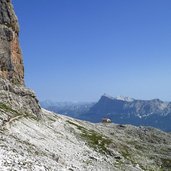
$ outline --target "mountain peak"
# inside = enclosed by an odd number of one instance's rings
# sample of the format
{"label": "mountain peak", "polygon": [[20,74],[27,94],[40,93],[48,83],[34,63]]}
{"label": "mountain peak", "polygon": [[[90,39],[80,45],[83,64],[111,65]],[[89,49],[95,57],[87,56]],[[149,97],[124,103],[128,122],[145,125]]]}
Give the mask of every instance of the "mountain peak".
{"label": "mountain peak", "polygon": [[117,96],[115,99],[123,101],[131,102],[135,100],[135,99],[125,96]]}
{"label": "mountain peak", "polygon": [[103,94],[105,95],[101,96],[112,100],[118,100],[122,101],[131,102],[135,100],[135,99],[125,96],[116,96],[115,98],[107,94]]}
{"label": "mountain peak", "polygon": [[115,98],[105,93],[101,96],[109,99],[113,99],[112,100]]}

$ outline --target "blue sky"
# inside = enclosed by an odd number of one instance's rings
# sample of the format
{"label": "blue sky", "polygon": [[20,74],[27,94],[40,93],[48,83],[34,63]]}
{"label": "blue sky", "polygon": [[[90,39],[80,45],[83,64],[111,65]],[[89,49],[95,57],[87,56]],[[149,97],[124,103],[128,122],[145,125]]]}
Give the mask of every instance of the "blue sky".
{"label": "blue sky", "polygon": [[98,100],[101,95],[105,93],[115,96],[120,95],[128,96],[140,99],[148,99],[159,98],[167,101],[171,101],[171,0],[142,0],[67,0],[28,0],[30,1],[13,0],[13,4],[20,23],[20,42],[24,57],[26,85],[34,90],[38,96],[40,100],[49,99],[57,101],[93,101]]}

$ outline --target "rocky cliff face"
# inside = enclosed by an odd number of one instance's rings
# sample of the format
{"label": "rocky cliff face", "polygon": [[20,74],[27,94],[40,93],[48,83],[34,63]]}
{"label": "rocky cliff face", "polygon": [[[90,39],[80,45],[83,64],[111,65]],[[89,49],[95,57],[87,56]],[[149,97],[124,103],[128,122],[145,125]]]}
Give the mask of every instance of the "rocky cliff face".
{"label": "rocky cliff face", "polygon": [[25,88],[24,83],[24,69],[22,56],[20,48],[18,39],[19,31],[19,27],[17,18],[14,12],[13,7],[10,0],[0,0],[0,105],[6,105],[12,109],[20,113],[21,114],[29,114],[40,117],[41,110],[37,100],[36,97],[32,91]]}
{"label": "rocky cliff face", "polygon": [[11,4],[10,0],[0,0],[0,75],[1,77],[9,80],[13,83],[18,84],[24,84],[24,70],[22,56],[20,48],[18,39],[19,31],[19,27],[18,23],[17,18],[13,10],[13,6]]}

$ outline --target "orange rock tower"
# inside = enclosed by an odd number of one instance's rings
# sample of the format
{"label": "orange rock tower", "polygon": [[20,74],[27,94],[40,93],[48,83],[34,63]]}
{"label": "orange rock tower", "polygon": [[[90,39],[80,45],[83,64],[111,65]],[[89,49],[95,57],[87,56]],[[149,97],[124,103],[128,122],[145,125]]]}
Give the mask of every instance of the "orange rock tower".
{"label": "orange rock tower", "polygon": [[21,52],[18,38],[19,34],[19,27],[17,18],[14,12],[13,7],[11,4],[10,0],[0,0],[0,77],[3,78],[7,79],[11,82],[15,84],[25,85],[24,84],[24,69],[22,56]]}

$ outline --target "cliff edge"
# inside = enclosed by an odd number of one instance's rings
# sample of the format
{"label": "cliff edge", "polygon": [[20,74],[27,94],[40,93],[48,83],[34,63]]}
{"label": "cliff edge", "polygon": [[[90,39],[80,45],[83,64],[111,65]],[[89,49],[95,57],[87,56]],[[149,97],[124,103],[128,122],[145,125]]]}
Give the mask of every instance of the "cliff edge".
{"label": "cliff edge", "polygon": [[14,12],[13,7],[10,1],[11,0],[0,0],[0,76],[3,78],[7,79],[13,83],[18,84],[24,84],[24,72],[23,61],[18,39],[19,31],[19,27],[17,18]]}
{"label": "cliff edge", "polygon": [[41,108],[40,107],[37,99],[33,91],[30,90],[24,87],[24,69],[23,60],[20,47],[18,38],[19,34],[19,27],[18,20],[13,9],[13,7],[10,0],[0,0],[0,98],[0,104],[4,104],[13,109],[19,112],[24,114],[25,113],[37,116],[39,117],[41,112]]}

